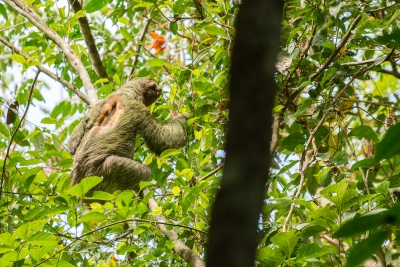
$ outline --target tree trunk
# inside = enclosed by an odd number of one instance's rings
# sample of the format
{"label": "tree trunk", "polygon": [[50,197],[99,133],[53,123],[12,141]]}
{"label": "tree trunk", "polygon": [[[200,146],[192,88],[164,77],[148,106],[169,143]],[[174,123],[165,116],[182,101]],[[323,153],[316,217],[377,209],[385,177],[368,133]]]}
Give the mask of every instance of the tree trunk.
{"label": "tree trunk", "polygon": [[207,254],[207,267],[237,266],[239,267],[254,266],[255,254],[258,242],[257,229],[263,202],[271,158],[269,150],[271,138],[272,116],[272,111],[276,88],[276,84],[274,78],[276,58],[280,41],[280,32],[283,8],[283,0],[243,0],[237,19],[236,28],[236,39],[232,55],[232,62],[230,86],[230,117],[227,140],[225,166],[220,188],[213,208],[211,226]]}

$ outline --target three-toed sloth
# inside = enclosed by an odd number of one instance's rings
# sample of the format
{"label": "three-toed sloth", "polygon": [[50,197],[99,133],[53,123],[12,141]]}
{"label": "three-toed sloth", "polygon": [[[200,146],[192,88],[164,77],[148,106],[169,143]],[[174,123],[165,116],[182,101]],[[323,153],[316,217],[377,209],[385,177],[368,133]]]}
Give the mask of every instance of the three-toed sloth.
{"label": "three-toed sloth", "polygon": [[147,180],[151,175],[150,167],[133,160],[136,136],[138,134],[142,136],[150,150],[159,155],[166,149],[183,147],[186,143],[186,118],[181,115],[173,119],[164,126],[160,125],[152,115],[147,107],[156,101],[161,94],[161,90],[152,78],[135,78],[95,105],[75,128],[68,143],[69,152],[74,155],[72,175],[72,185],[79,183],[84,177],[97,176],[103,177],[103,181],[93,189],[112,193],[116,190],[138,190],[138,182]]}

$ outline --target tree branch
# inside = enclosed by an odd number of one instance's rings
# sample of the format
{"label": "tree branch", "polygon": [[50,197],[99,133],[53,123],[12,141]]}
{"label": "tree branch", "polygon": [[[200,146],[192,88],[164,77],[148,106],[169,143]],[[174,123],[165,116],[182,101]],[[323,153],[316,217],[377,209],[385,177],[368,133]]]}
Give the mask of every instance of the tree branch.
{"label": "tree branch", "polygon": [[77,56],[69,44],[65,41],[53,30],[47,25],[35,11],[20,0],[2,0],[18,13],[26,18],[34,25],[45,34],[58,46],[59,46],[64,53],[66,57],[81,79],[86,91],[91,105],[92,105],[98,102],[98,97],[95,89],[92,83],[88,73],[85,68],[83,64]]}
{"label": "tree branch", "polygon": [[[39,71],[41,71],[54,80],[59,82],[67,88],[73,92],[81,99],[85,102],[85,103],[90,104],[89,99],[77,88],[67,81],[61,77],[55,74],[41,65],[39,65],[35,67],[37,67]],[[5,39],[1,37],[0,38],[0,42],[10,48],[13,52],[18,54],[22,56],[26,59],[30,58],[25,54],[23,53],[17,48]]]}
{"label": "tree branch", "polygon": [[12,135],[9,141],[9,142],[3,164],[2,173],[0,184],[0,199],[2,199],[2,195],[4,179],[8,180],[7,179],[6,172],[6,164],[7,158],[9,158],[10,149],[14,138],[21,125],[25,118],[27,114],[30,104],[35,84],[40,73],[40,70],[38,70],[32,84],[29,94],[26,106],[25,111],[18,124],[15,128],[15,130]]}
{"label": "tree branch", "polygon": [[[91,59],[93,66],[94,69],[96,73],[99,78],[105,78],[109,79],[104,66],[101,60],[99,53],[97,49],[96,44],[89,25],[86,15],[83,17],[78,18],[78,22],[79,22],[82,33],[83,36],[88,49],[89,55]],[[75,13],[76,13],[82,10],[82,6],[78,0],[69,0],[70,3]]]}
{"label": "tree branch", "polygon": [[351,62],[339,63],[343,66],[352,66],[363,65],[367,64],[374,63],[376,59],[368,59],[370,60],[366,60],[357,62]]}
{"label": "tree branch", "polygon": [[136,51],[136,54],[132,63],[132,67],[131,71],[129,75],[129,78],[132,78],[132,76],[136,67],[141,49],[143,45],[141,44],[144,38],[146,33],[147,33],[148,26],[149,26],[152,20],[150,19],[148,19],[145,24],[143,28],[142,32],[139,38],[138,44],[135,53]]}
{"label": "tree branch", "polygon": [[354,20],[350,26],[347,32],[343,37],[342,41],[339,44],[335,49],[331,55],[316,72],[312,75],[311,74],[311,79],[315,79],[316,78],[331,64],[338,54],[346,44],[351,35],[353,30],[357,25],[360,20],[361,20],[362,16],[360,13]]}
{"label": "tree branch", "polygon": [[387,70],[383,69],[381,70],[378,71],[378,72],[390,75],[392,75],[397,78],[400,79],[400,73],[397,72],[392,70],[392,71]]}
{"label": "tree branch", "polygon": [[224,171],[211,215],[210,235],[207,249],[207,267],[214,267],[226,266],[233,267],[243,267],[254,266],[256,250],[259,239],[258,233],[260,216],[264,202],[266,186],[271,161],[270,154],[272,131],[272,113],[277,85],[274,76],[276,59],[279,49],[280,34],[284,0],[243,0],[236,21],[236,33],[231,60],[229,90],[230,88],[230,110]]}
{"label": "tree branch", "polygon": [[[172,230],[167,230],[163,223],[167,220],[163,215],[156,215],[155,218],[159,223],[156,224],[156,226],[168,239],[173,241],[174,245],[173,250],[187,263],[191,266],[196,267],[206,267],[205,262],[195,253],[186,246],[179,238],[176,232]],[[148,202],[148,208],[152,211],[158,206],[157,202],[151,197]],[[148,188],[143,188],[143,194],[146,195],[150,192]]]}

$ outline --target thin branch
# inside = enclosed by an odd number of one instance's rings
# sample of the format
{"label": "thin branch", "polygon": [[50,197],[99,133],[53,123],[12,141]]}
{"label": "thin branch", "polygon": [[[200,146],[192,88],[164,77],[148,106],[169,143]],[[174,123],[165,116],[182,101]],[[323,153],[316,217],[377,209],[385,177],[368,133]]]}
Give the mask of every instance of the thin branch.
{"label": "thin branch", "polygon": [[196,9],[198,12],[202,20],[204,20],[203,8],[202,3],[200,0],[193,0],[193,1],[195,5]]}
{"label": "thin branch", "polygon": [[357,62],[351,62],[339,63],[343,66],[354,66],[363,65],[367,64],[374,63],[376,59],[368,59],[370,60],[366,60]]}
{"label": "thin branch", "polygon": [[271,143],[270,148],[270,153],[272,159],[272,156],[275,152],[277,145],[279,134],[279,128],[282,117],[287,109],[291,104],[294,99],[301,93],[304,88],[303,88],[293,91],[292,93],[287,99],[284,104],[284,106],[278,113],[274,114],[273,118],[272,131]]}
{"label": "thin branch", "polygon": [[[86,95],[83,94],[80,90],[70,83],[61,77],[55,74],[46,68],[41,65],[39,65],[35,67],[37,67],[39,71],[43,72],[45,74],[54,80],[60,83],[73,92],[81,99],[86,103],[89,105],[90,104],[89,100]],[[13,52],[18,54],[22,56],[26,59],[30,58],[25,54],[23,53],[17,48],[5,39],[1,37],[0,38],[0,42],[10,48]]]}
{"label": "thin branch", "polygon": [[18,23],[9,27],[4,28],[0,29],[0,33],[1,32],[15,28],[19,26],[27,23],[27,21],[23,21],[25,22]]}
{"label": "thin branch", "polygon": [[139,37],[138,43],[135,53],[136,51],[136,54],[133,61],[132,66],[131,73],[130,71],[129,78],[131,78],[133,74],[136,67],[136,65],[138,61],[140,52],[143,45],[142,42],[144,38],[146,33],[147,33],[148,26],[149,26],[152,20],[150,19],[148,19],[145,24],[142,31],[141,35]]}
{"label": "thin branch", "polygon": [[394,3],[388,6],[384,7],[383,7],[376,9],[367,11],[368,13],[381,11],[389,8],[396,5],[398,3]]}
{"label": "thin branch", "polygon": [[392,103],[390,102],[386,103],[378,102],[363,100],[347,98],[342,98],[342,100],[355,102],[356,103],[360,103],[371,104],[381,106],[388,107],[395,110],[400,110],[400,107],[398,107],[394,106],[398,103]]}
{"label": "thin branch", "polygon": [[338,248],[342,249],[343,251],[347,251],[350,247],[346,243],[342,242],[338,242],[340,241],[336,239],[334,239],[326,234],[323,234],[319,236],[324,239],[327,242],[337,247]]}
{"label": "thin branch", "polygon": [[[325,112],[315,128],[311,131],[307,142],[301,157],[300,162],[299,168],[300,172],[300,181],[298,189],[295,195],[296,200],[300,196],[303,186],[305,178],[305,170],[309,167],[312,162],[311,160],[305,163],[306,154],[311,143],[314,138],[315,134],[325,121],[326,117],[328,116],[328,112]],[[355,73],[347,84],[339,91],[337,95],[333,98],[332,103],[338,102],[344,92],[352,83],[356,78],[364,73],[377,66],[378,65],[372,64],[372,65],[361,69]],[[284,233],[286,230],[286,226],[293,212],[295,207],[295,203],[292,203],[289,211],[287,216],[284,221],[282,228]]]}
{"label": "thin branch", "polygon": [[198,180],[199,181],[204,180],[208,178],[216,173],[221,169],[222,169],[224,165],[222,162],[217,168],[205,175]]}
{"label": "thin branch", "polygon": [[392,75],[397,78],[400,79],[400,73],[397,72],[392,70],[392,71],[387,70],[383,69],[381,70],[378,71],[378,72],[386,74]]}
{"label": "thin branch", "polygon": [[311,74],[311,79],[314,79],[318,77],[333,61],[342,49],[346,44],[352,33],[352,32],[357,25],[360,20],[361,20],[362,16],[360,13],[354,20],[350,26],[347,32],[343,37],[342,41],[339,44],[335,49],[331,55],[316,72],[312,75]]}
{"label": "thin branch", "polygon": [[[109,79],[104,66],[101,60],[99,53],[97,49],[96,44],[89,25],[86,15],[85,16],[78,18],[78,23],[79,22],[82,33],[83,36],[88,49],[89,55],[91,59],[93,66],[94,69],[96,73],[99,78],[105,78]],[[70,3],[75,13],[76,13],[82,10],[82,6],[78,0],[69,0]]]}
{"label": "thin branch", "polygon": [[0,199],[2,199],[2,195],[4,179],[6,178],[6,164],[7,158],[9,158],[10,149],[14,138],[21,125],[24,120],[29,109],[30,104],[35,84],[40,73],[40,70],[38,70],[32,84],[29,94],[27,102],[25,111],[18,124],[15,129],[15,130],[10,139],[9,142],[6,153],[3,163],[2,174],[0,184]]}
{"label": "thin branch", "polygon": [[34,25],[51,39],[55,44],[61,48],[71,65],[76,71],[81,79],[87,93],[89,100],[92,105],[98,102],[98,97],[95,89],[92,83],[88,73],[85,67],[81,61],[77,56],[69,44],[65,41],[53,30],[47,25],[35,11],[20,0],[2,0],[18,13],[26,18]]}
{"label": "thin branch", "polygon": [[[168,239],[173,241],[174,245],[173,250],[187,263],[191,266],[196,267],[206,267],[205,262],[195,253],[180,240],[177,234],[174,230],[167,230],[164,224],[166,220],[163,215],[156,215],[155,218],[157,222],[156,226]],[[156,201],[151,197],[148,202],[148,206],[151,211],[155,209],[158,205]],[[149,189],[145,188],[143,191],[144,195],[147,195],[149,193]]]}

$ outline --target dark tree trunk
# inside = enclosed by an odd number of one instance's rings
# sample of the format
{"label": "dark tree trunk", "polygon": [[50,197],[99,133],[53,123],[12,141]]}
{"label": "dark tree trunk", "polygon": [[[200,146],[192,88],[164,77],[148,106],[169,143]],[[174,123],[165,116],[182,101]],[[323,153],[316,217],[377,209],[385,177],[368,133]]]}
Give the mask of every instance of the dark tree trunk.
{"label": "dark tree trunk", "polygon": [[243,0],[238,16],[236,26],[236,38],[232,55],[232,62],[230,88],[230,120],[227,141],[225,165],[220,188],[213,208],[211,226],[207,254],[207,267],[239,267],[254,266],[255,254],[257,243],[257,229],[263,202],[270,163],[269,149],[271,140],[272,112],[274,97],[276,90],[276,84],[274,79],[275,63],[280,41],[280,32],[283,7],[283,0]]}

